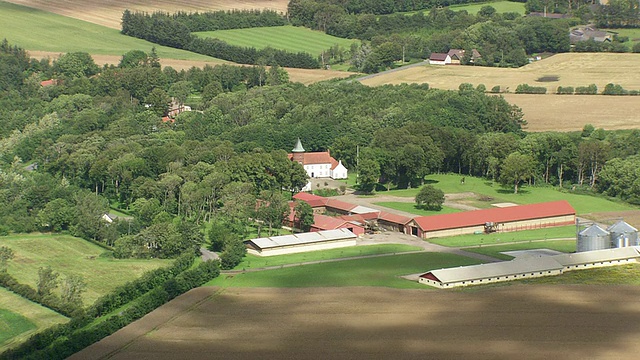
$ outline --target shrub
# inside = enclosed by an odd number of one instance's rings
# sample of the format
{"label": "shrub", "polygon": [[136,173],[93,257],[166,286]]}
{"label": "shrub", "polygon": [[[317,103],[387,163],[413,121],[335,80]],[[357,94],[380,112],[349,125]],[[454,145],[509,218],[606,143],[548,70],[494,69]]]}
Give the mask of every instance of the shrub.
{"label": "shrub", "polygon": [[500,93],[501,89],[500,85],[497,85],[493,87],[492,88],[490,92],[493,93]]}
{"label": "shrub", "polygon": [[546,87],[537,87],[531,86],[527,84],[521,84],[517,86],[516,90],[516,94],[545,94],[547,90]]}
{"label": "shrub", "polygon": [[572,87],[565,87],[559,86],[556,93],[559,94],[568,94],[570,95],[574,93],[574,88]]}
{"label": "shrub", "polygon": [[623,89],[621,85],[610,83],[608,83],[605,87],[602,93],[604,95],[627,95],[627,90]]}
{"label": "shrub", "polygon": [[597,94],[598,89],[596,85],[595,84],[591,84],[588,86],[584,87],[576,87],[575,92],[575,94],[580,95],[593,95]]}

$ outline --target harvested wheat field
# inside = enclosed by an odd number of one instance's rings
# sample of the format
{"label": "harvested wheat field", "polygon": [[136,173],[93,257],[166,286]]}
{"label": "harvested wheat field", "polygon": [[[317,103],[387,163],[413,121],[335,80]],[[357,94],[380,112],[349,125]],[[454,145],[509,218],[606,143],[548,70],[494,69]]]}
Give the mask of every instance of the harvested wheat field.
{"label": "harvested wheat field", "polygon": [[[311,69],[285,68],[289,74],[290,81],[295,82],[299,82],[308,85],[317,82],[337,78],[346,78],[356,73],[351,72],[331,70]],[[185,70],[195,67],[203,67],[207,65],[213,66],[223,64],[242,66],[238,64],[222,60],[214,59],[207,61],[181,60],[161,58],[160,62],[162,66],[170,66],[178,71]],[[112,64],[116,65],[121,61],[121,56],[103,55],[91,55],[96,63],[101,66],[107,64]],[[60,53],[40,51],[29,51],[30,56],[37,59],[48,58],[53,60],[59,57]],[[252,65],[243,65],[247,67]]]}
{"label": "harvested wheat field", "polygon": [[75,360],[84,359],[219,359],[275,358],[286,359],[561,359],[612,359],[635,358],[640,351],[640,299],[640,288],[628,286],[537,286],[516,285],[466,292],[453,291],[403,290],[380,288],[314,288],[280,289],[270,288],[196,289],[180,297],[113,335],[71,357]]}
{"label": "harvested wheat field", "polygon": [[590,213],[582,215],[582,217],[595,221],[599,223],[607,225],[611,225],[620,220],[623,220],[634,227],[640,229],[640,210],[626,210],[628,211],[608,212],[604,212]]}
{"label": "harvested wheat field", "polygon": [[[363,84],[374,86],[386,84],[415,83],[428,83],[432,88],[447,89],[457,89],[461,83],[484,84],[488,90],[497,85],[504,91],[514,92],[519,84],[528,84],[532,86],[542,86],[547,87],[547,93],[554,93],[558,86],[570,86],[574,87],[596,84],[601,92],[607,83],[616,83],[628,90],[640,90],[640,54],[586,53],[565,53],[555,55],[543,60],[518,68],[505,68],[462,66],[450,65],[446,66],[436,65],[427,65],[414,67],[373,77],[362,81]],[[547,81],[543,82],[535,81],[543,77],[557,77],[557,81]]]}
{"label": "harvested wheat field", "polygon": [[525,119],[528,123],[524,130],[531,131],[579,131],[587,124],[591,124],[597,128],[603,128],[607,130],[634,129],[640,128],[640,96],[568,95],[562,95],[502,94],[509,103],[516,105],[522,109]]}
{"label": "harvested wheat field", "polygon": [[111,0],[107,1],[93,0],[70,1],[66,0],[3,0],[8,2],[39,9],[116,29],[120,29],[122,15],[124,10],[152,12],[157,11],[163,11],[173,13],[178,11],[195,12],[241,9],[257,10],[268,9],[284,13],[287,11],[288,0],[161,0],[157,1],[145,0]]}

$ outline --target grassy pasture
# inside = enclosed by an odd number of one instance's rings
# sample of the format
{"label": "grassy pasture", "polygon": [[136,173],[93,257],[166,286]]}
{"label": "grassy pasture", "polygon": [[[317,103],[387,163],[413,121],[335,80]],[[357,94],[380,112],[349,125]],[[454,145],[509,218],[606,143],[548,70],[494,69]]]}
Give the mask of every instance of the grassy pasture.
{"label": "grassy pasture", "polygon": [[[552,187],[522,187],[518,194],[513,194],[512,189],[503,187],[496,183],[480,178],[465,176],[465,184],[460,184],[460,174],[434,174],[427,177],[426,183],[430,183],[435,187],[446,193],[463,193],[470,192],[490,198],[490,203],[511,202],[518,204],[529,204],[561,200],[567,200],[576,210],[578,214],[595,212],[632,210],[637,208],[618,201],[613,201],[594,196],[574,194],[569,192],[561,192]],[[420,189],[393,190],[379,193],[384,194],[405,197],[414,197]]]}
{"label": "grassy pasture", "polygon": [[[525,10],[524,3],[508,1],[492,1],[488,2],[467,4],[462,4],[449,6],[449,9],[453,11],[461,11],[465,10],[470,14],[474,15],[478,13],[482,7],[487,6],[491,6],[496,9],[496,13],[501,13],[514,12],[524,16]],[[411,15],[420,12],[429,13],[430,10],[422,10],[420,11],[406,12],[405,15]]]}
{"label": "grassy pasture", "polygon": [[311,30],[303,27],[285,26],[280,26],[276,27],[268,27],[198,32],[193,35],[204,38],[217,38],[233,45],[247,47],[254,47],[260,49],[270,47],[296,53],[299,52],[305,52],[317,56],[323,51],[328,49],[336,44],[348,49],[352,43],[357,42],[357,40],[344,39],[328,35],[320,31]]}
{"label": "grassy pasture", "polygon": [[549,249],[567,253],[575,252],[576,248],[576,244],[575,241],[565,240],[554,240],[556,241],[534,242],[523,242],[515,244],[470,248],[464,249],[467,251],[486,255],[505,260],[511,260],[514,258],[508,255],[502,254],[502,252],[522,250],[545,249]]}
{"label": "grassy pasture", "polygon": [[356,286],[379,286],[397,288],[420,288],[425,289],[423,285],[400,278],[399,276],[427,271],[438,268],[478,264],[478,260],[445,253],[417,253],[410,254],[352,260],[330,263],[316,264],[256,272],[250,272],[233,275],[222,275],[206,284],[211,286],[232,287],[331,287]]}
{"label": "grassy pasture", "polygon": [[[0,288],[0,353],[9,347],[26,339],[31,335],[38,331],[60,323],[66,322],[67,318],[51,310],[23,298],[1,287]],[[9,331],[6,327],[8,323]]]}
{"label": "grassy pasture", "polygon": [[[456,247],[464,247],[506,243],[515,242],[524,242],[528,243],[534,240],[540,240],[566,238],[575,238],[575,226],[571,225],[570,226],[552,227],[548,228],[511,232],[484,234],[476,234],[462,235],[450,237],[428,239],[429,242],[445,246]],[[542,244],[537,247],[542,247]]]}
{"label": "grassy pasture", "polygon": [[640,42],[640,29],[636,28],[628,28],[626,29],[603,29],[603,31],[606,31],[615,33],[619,35],[620,36],[625,36],[629,37],[629,41],[626,43],[628,46],[630,50],[634,44]]}
{"label": "grassy pasture", "polygon": [[15,252],[15,258],[9,262],[8,272],[20,282],[27,284],[35,288],[38,280],[38,269],[45,266],[49,266],[60,274],[60,281],[67,275],[75,274],[82,276],[87,284],[87,291],[83,294],[84,304],[90,304],[99,297],[111,291],[118,286],[135,279],[147,271],[170,264],[170,260],[160,260],[114,259],[108,256],[109,252],[98,246],[81,239],[66,235],[51,234],[22,234],[0,238],[0,245],[8,246]]}
{"label": "grassy pasture", "polygon": [[462,210],[457,209],[445,206],[444,205],[440,211],[427,210],[416,208],[415,203],[403,202],[374,202],[373,204],[389,208],[406,212],[417,215],[424,216],[461,212]]}
{"label": "grassy pasture", "polygon": [[197,61],[216,61],[221,63],[224,61],[217,59],[185,51],[157,45],[146,41],[123,35],[117,30],[75,19],[35,9],[0,1],[0,38],[6,38],[11,43],[30,50],[65,53],[70,52],[87,52],[91,54],[121,56],[128,51],[137,49],[149,52],[155,45],[159,57]]}
{"label": "grassy pasture", "polygon": [[343,248],[326,250],[308,252],[304,253],[264,257],[248,254],[243,259],[236,269],[246,269],[266,267],[300,263],[305,262],[361,256],[384,254],[397,253],[422,250],[421,248],[414,246],[398,244],[383,244],[379,245],[374,245],[347,247]]}
{"label": "grassy pasture", "polygon": [[64,0],[5,0],[5,1],[40,9],[61,15],[75,18],[119,30],[123,11],[125,10],[150,12],[161,11],[172,13],[179,11],[192,12],[200,12],[222,10],[244,9],[253,10],[271,9],[283,13],[287,11],[288,0],[245,0],[241,1],[233,0],[165,0],[161,1],[147,0],[111,0],[107,1],[93,0],[72,1]]}

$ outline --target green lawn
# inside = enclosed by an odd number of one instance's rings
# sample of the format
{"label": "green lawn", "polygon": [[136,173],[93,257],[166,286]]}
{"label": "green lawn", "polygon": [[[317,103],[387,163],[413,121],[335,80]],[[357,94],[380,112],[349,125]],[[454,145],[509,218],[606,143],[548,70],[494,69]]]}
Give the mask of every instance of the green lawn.
{"label": "green lawn", "polygon": [[426,216],[442,214],[447,214],[452,213],[461,212],[462,210],[457,209],[445,206],[444,205],[440,211],[427,210],[416,208],[415,203],[395,202],[374,202],[374,204],[392,209],[398,210],[421,216]]}
{"label": "green lawn", "polygon": [[248,254],[245,257],[242,261],[235,269],[244,269],[257,268],[314,261],[343,258],[361,256],[382,254],[397,253],[422,250],[420,247],[398,244],[383,244],[379,245],[357,246],[336,249],[316,251],[294,254],[264,257]]}
{"label": "green lawn", "polygon": [[66,322],[67,318],[51,310],[23,298],[1,287],[0,288],[0,353],[12,346],[25,340],[30,336],[39,331],[54,325]]}
{"label": "green lawn", "polygon": [[[459,11],[466,10],[470,14],[474,15],[478,13],[482,7],[487,5],[491,6],[495,8],[497,13],[515,12],[524,15],[525,11],[524,3],[519,2],[503,1],[492,1],[480,3],[467,4],[453,5],[448,8],[454,11]],[[403,14],[410,15],[419,12],[425,12],[423,13],[428,14],[430,10],[421,10],[419,11],[407,12]]]}
{"label": "green lawn", "polygon": [[565,238],[575,238],[576,234],[576,227],[572,225],[567,226],[555,227],[540,229],[511,232],[484,234],[472,234],[441,238],[428,239],[429,242],[445,246],[456,247],[474,246],[492,244],[498,244],[510,242],[521,242],[533,240],[539,240]]}
{"label": "green lawn", "polygon": [[0,309],[0,347],[16,336],[28,331],[36,328],[35,324],[25,317],[21,315],[5,309]]}
{"label": "green lawn", "polygon": [[351,44],[358,41],[354,40],[340,38],[328,35],[320,31],[315,31],[304,27],[284,26],[268,27],[200,32],[195,32],[194,35],[205,38],[217,38],[233,45],[248,47],[253,47],[260,49],[269,46],[276,49],[286,50],[292,52],[305,52],[317,56],[323,51],[337,44],[349,50]]}
{"label": "green lawn", "polygon": [[557,276],[552,276],[533,279],[521,280],[521,282],[529,284],[575,284],[598,285],[640,285],[640,264],[627,264],[623,265],[600,268],[569,271]]}
{"label": "green lawn", "polygon": [[13,45],[17,45],[28,50],[59,52],[87,52],[91,54],[110,55],[122,55],[128,51],[137,49],[149,52],[155,46],[160,58],[224,62],[218,59],[185,51],[157,45],[150,42],[123,35],[117,30],[43,11],[0,1],[0,39],[6,38]]}
{"label": "green lawn", "polygon": [[489,246],[474,248],[467,248],[466,251],[482,254],[505,260],[511,260],[514,258],[508,255],[502,254],[502,252],[522,250],[543,249],[549,249],[567,253],[575,252],[576,248],[576,244],[575,241],[561,240],[553,240],[555,241],[533,242],[524,242],[513,244],[494,246]]}
{"label": "green lawn", "polygon": [[[455,193],[472,192],[481,196],[480,201],[487,204],[502,202],[512,202],[518,204],[528,204],[561,200],[567,200],[576,210],[578,214],[596,212],[633,210],[638,208],[618,200],[612,201],[601,197],[571,193],[569,190],[561,191],[553,187],[522,186],[518,194],[513,194],[512,188],[505,188],[498,184],[482,178],[464,176],[466,183],[460,184],[463,176],[456,174],[433,174],[426,178],[425,184],[430,184],[446,193]],[[404,197],[414,197],[419,191],[418,187],[413,189],[395,190],[378,193]]]}
{"label": "green lawn", "polygon": [[67,275],[76,274],[82,276],[87,284],[87,290],[83,295],[85,304],[90,304],[99,297],[111,291],[118,286],[135,279],[147,271],[170,264],[171,260],[163,260],[157,259],[149,260],[127,259],[120,260],[110,257],[110,252],[96,245],[81,239],[66,235],[52,234],[24,234],[0,237],[0,245],[8,246],[15,252],[15,258],[9,262],[8,272],[20,282],[36,287],[38,276],[38,268],[46,266],[50,266],[61,275],[59,279],[63,279]]}
{"label": "green lawn", "polygon": [[234,287],[327,287],[350,286],[378,286],[398,288],[414,288],[427,289],[416,282],[400,278],[399,276],[424,272],[438,268],[479,264],[479,260],[443,253],[417,253],[411,254],[352,260],[338,262],[317,264],[263,271],[242,273],[234,275],[224,274],[206,284],[211,286]]}

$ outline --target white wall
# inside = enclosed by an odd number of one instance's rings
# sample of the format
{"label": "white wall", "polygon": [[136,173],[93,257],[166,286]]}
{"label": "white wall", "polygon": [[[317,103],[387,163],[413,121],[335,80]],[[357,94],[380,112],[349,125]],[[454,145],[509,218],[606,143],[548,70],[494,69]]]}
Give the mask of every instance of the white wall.
{"label": "white wall", "polygon": [[255,255],[262,256],[271,256],[289,254],[313,251],[320,250],[324,250],[352,246],[356,246],[356,239],[355,238],[351,239],[348,239],[325,242],[315,243],[304,245],[290,246],[284,247],[280,247],[269,249],[264,250],[261,252],[251,249],[247,249],[248,253]]}

